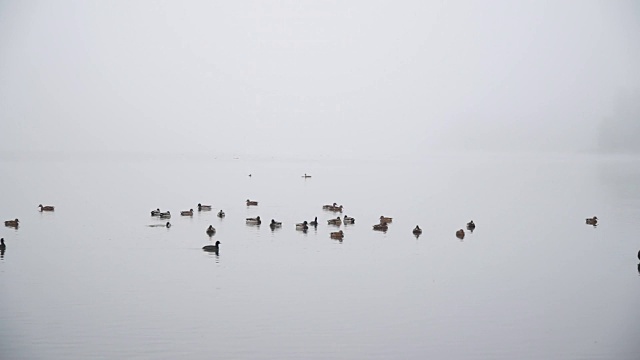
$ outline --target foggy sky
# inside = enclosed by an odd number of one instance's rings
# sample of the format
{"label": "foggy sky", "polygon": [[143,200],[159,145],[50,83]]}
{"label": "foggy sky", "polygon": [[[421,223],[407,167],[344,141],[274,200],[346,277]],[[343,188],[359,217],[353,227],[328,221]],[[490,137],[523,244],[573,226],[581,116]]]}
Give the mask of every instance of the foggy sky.
{"label": "foggy sky", "polygon": [[0,0],[0,152],[134,152],[328,156],[419,156],[434,151],[560,151],[593,149],[603,120],[615,116],[618,96],[640,89],[640,6],[631,1],[407,1],[403,2],[363,1],[7,1]]}

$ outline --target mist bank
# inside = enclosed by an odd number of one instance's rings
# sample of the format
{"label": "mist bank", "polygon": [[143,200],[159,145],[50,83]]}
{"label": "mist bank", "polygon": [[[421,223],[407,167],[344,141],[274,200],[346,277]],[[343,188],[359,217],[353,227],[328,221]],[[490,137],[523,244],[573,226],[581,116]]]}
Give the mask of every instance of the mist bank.
{"label": "mist bank", "polygon": [[597,150],[606,153],[640,153],[640,89],[627,92],[618,97],[614,110],[611,115],[603,120],[600,125],[597,142]]}

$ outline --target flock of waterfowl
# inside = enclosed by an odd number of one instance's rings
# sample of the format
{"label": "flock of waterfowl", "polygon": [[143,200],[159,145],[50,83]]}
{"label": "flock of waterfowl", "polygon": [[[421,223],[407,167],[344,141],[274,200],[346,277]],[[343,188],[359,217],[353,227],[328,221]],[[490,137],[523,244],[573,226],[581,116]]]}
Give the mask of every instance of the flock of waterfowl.
{"label": "flock of waterfowl", "polygon": [[[342,217],[338,216],[327,220],[328,225],[338,226],[355,224],[355,219],[346,215]],[[386,232],[393,221],[392,217],[380,216],[378,223],[373,225],[373,230]],[[295,224],[295,229],[301,231],[306,232],[310,226],[317,228],[318,224],[318,218],[316,217],[311,221],[305,221]],[[163,212],[158,208],[151,211],[151,216],[163,219],[170,219],[171,215],[170,211]],[[321,206],[323,210],[342,213],[344,207],[335,203]],[[259,215],[254,218],[246,218],[246,225],[261,225],[262,221]],[[206,251],[219,252],[220,241],[216,241],[215,245],[206,245],[202,249]],[[19,218],[11,220],[7,220],[3,223],[6,227],[19,228]],[[344,237],[344,232],[341,230],[334,232],[330,232],[330,238],[342,241]],[[598,226],[598,218],[594,216],[586,219],[586,225]],[[282,227],[282,222],[271,219],[269,225],[272,230]],[[212,205],[204,205],[199,203],[197,206],[198,211],[212,211]],[[45,211],[47,212],[54,211],[55,206],[44,206],[41,204],[37,206],[41,212]],[[211,237],[216,234],[216,229],[210,224],[205,233]],[[179,212],[181,216],[194,216],[194,210],[190,209]],[[465,229],[460,229],[455,232],[456,237],[462,240],[465,236]],[[473,220],[466,224],[466,229],[472,233],[476,226]],[[417,225],[411,232],[418,238],[422,233],[422,229]],[[0,238],[0,251],[4,252],[6,249],[4,238]],[[254,201],[247,199],[246,206],[258,206],[258,201]],[[171,224],[168,220],[165,224],[149,225],[170,228]],[[217,217],[222,218],[226,215],[222,209],[217,213]],[[637,257],[640,259],[640,250]],[[305,173],[305,177],[309,177]]]}
{"label": "flock of waterfowl", "polygon": [[[342,225],[355,225],[355,218],[345,215],[328,219],[326,224],[339,227]],[[386,232],[389,228],[389,224],[393,223],[393,217],[379,216],[379,222],[372,226],[373,230]],[[317,228],[319,224],[317,216],[314,220],[301,222],[295,224],[295,229],[299,231],[305,232],[311,227]],[[322,209],[326,211],[337,213],[343,213],[344,206],[334,202],[333,204],[322,205]],[[151,211],[151,216],[167,219],[171,217],[170,211],[162,212],[159,208]],[[249,218],[245,218],[246,225],[254,225],[258,226],[262,224],[262,220],[260,216]],[[344,231],[340,230],[329,233],[331,239],[343,240],[344,236]],[[278,229],[282,227],[282,222],[271,219],[268,226],[273,230]],[[218,240],[215,245],[208,245],[202,248],[206,251],[213,251],[218,252],[220,243]],[[197,206],[198,211],[208,211],[212,210],[212,205],[203,205],[199,203]],[[206,234],[211,237],[216,234],[216,229],[210,224],[206,230]],[[193,208],[179,212],[181,216],[194,216]],[[422,233],[422,229],[417,225],[411,232],[418,238]],[[258,206],[258,201],[247,199],[245,203],[247,207]],[[455,233],[458,238],[463,239],[465,235],[464,229],[460,229]],[[475,228],[474,221],[470,221],[467,225],[467,229],[472,233]],[[220,210],[216,215],[221,218],[225,217],[224,211]],[[171,222],[161,225],[149,225],[152,226],[158,226],[171,227]]]}

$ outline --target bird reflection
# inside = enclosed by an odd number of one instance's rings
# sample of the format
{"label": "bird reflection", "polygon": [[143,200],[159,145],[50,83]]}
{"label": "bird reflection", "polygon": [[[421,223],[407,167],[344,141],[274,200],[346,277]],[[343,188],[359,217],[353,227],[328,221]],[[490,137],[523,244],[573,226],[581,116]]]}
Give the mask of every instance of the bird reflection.
{"label": "bird reflection", "polygon": [[[640,275],[640,262],[638,265],[638,272]],[[4,252],[5,251],[2,251],[2,255]]]}
{"label": "bird reflection", "polygon": [[5,250],[4,248],[0,250],[0,259],[3,259],[4,258]]}

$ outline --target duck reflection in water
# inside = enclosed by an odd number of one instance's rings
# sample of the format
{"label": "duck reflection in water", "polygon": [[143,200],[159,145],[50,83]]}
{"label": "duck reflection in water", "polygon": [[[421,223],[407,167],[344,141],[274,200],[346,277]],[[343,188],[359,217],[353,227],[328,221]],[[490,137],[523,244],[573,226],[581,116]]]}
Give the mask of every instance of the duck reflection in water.
{"label": "duck reflection in water", "polygon": [[4,242],[4,238],[0,238],[0,258],[1,260],[4,256],[5,250],[6,250],[6,246]]}

